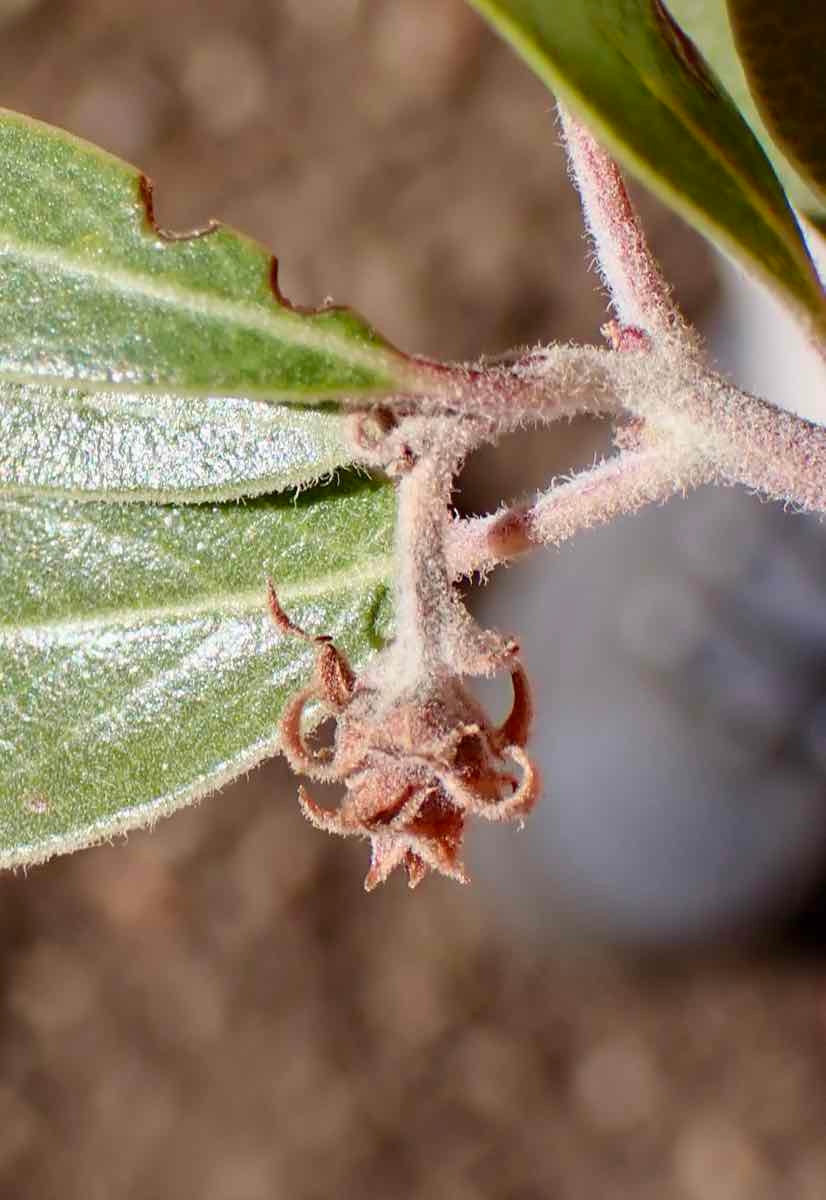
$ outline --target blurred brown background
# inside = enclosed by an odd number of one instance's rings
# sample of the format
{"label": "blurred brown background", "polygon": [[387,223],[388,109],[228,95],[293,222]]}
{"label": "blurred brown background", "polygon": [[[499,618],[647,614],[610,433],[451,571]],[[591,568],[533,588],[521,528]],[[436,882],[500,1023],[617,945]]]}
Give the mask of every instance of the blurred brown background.
{"label": "blurred brown background", "polygon": [[[823,840],[822,629],[801,617],[793,644],[763,607],[743,603],[756,573],[775,600],[824,548],[817,531],[742,498],[700,499],[663,525],[659,514],[587,538],[556,565],[512,570],[483,600],[510,629],[559,608],[588,663],[542,667],[540,730],[572,730],[548,750],[551,797],[537,826],[469,848],[477,880],[469,890],[432,879],[411,896],[398,878],[372,898],[360,890],[367,850],[323,838],[300,819],[289,774],[278,763],[154,830],[0,882],[0,1195],[21,1200],[427,1198],[442,1200],[818,1200],[826,1196],[826,977],[817,890]],[[216,215],[268,241],[281,256],[283,289],[296,301],[349,300],[405,348],[455,359],[543,339],[594,338],[604,316],[546,94],[459,0],[182,0],[168,7],[121,0],[4,0],[0,101],[66,127],[139,164],[154,178],[160,221],[184,228]],[[591,459],[603,435],[585,427],[523,438],[497,461],[471,465],[459,500],[474,509]],[[710,806],[669,808],[681,774],[667,742],[660,784],[637,785],[632,771],[656,749],[632,697],[673,706],[692,756],[729,728],[719,773],[697,784]],[[713,264],[700,242],[645,197],[646,226],[687,311],[707,324],[717,296]],[[720,860],[714,814],[727,812],[729,851],[758,809],[762,831],[753,887],[726,892],[754,845]],[[609,627],[582,596],[619,598],[623,673],[589,646]],[[567,805],[590,762],[617,754],[612,781],[587,784],[594,822],[572,826]],[[602,751],[588,714],[616,686],[615,748]],[[744,763],[763,780],[792,772],[801,798],[795,808],[785,782],[757,807]],[[616,789],[619,833],[598,841]],[[798,555],[789,569],[775,566],[778,543]],[[536,653],[556,643],[539,622]],[[598,904],[583,882],[604,882]],[[760,656],[771,641],[773,675]],[[624,794],[641,799],[629,817]]]}

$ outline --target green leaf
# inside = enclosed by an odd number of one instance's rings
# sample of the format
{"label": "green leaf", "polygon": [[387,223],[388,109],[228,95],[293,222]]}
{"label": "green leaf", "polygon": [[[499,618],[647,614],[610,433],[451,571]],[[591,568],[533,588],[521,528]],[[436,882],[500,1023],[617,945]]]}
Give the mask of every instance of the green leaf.
{"label": "green leaf", "polygon": [[753,270],[813,320],[821,330],[826,330],[826,307],[819,282],[782,189],[758,143],[732,101],[709,72],[697,50],[673,22],[660,0],[470,0],[507,38],[562,101],[580,114],[618,158],[696,227]]}
{"label": "green leaf", "polygon": [[265,497],[243,504],[171,506],[115,505],[17,497],[0,500],[0,828],[0,865],[37,861],[153,821],[224,783],[276,751],[276,723],[285,699],[308,680],[313,660],[312,647],[277,631],[266,608],[265,577],[271,573],[288,614],[312,632],[331,634],[358,664],[375,651],[388,627],[395,494],[389,484],[363,479],[346,487],[319,489],[297,498]]}
{"label": "green leaf", "polygon": [[350,452],[343,439],[343,418],[334,412],[235,398],[146,395],[124,392],[91,392],[38,385],[6,384],[0,388],[0,495],[17,493],[113,499],[183,501],[235,498],[310,484],[350,461]]}
{"label": "green leaf", "polygon": [[781,151],[766,127],[753,99],[733,36],[726,0],[668,0],[669,9],[686,32],[696,43],[723,83],[752,129],[772,163],[787,192],[798,208],[817,224],[826,220],[826,205],[804,181],[798,172]]}
{"label": "green leaf", "polygon": [[66,133],[20,115],[0,110],[0,383],[44,384],[93,390],[257,398],[272,401],[306,401],[430,388],[439,376],[428,365],[400,354],[351,310],[330,306],[312,312],[296,309],[280,296],[273,257],[256,243],[220,225],[187,237],[167,233],[156,224],[150,184],[137,170]]}
{"label": "green leaf", "polygon": [[826,64],[826,8],[821,0],[773,0],[728,0],[732,29],[752,95],[774,139],[806,180],[826,199],[826,91],[822,75]]}

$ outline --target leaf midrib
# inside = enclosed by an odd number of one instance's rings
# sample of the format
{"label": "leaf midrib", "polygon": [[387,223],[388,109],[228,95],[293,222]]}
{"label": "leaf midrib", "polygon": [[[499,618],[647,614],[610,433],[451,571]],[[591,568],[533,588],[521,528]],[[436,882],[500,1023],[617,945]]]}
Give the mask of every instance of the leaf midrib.
{"label": "leaf midrib", "polygon": [[387,372],[399,367],[384,348],[377,346],[366,348],[328,328],[321,330],[305,317],[283,306],[276,308],[275,298],[271,312],[240,300],[228,300],[209,293],[197,291],[168,283],[158,283],[137,272],[122,268],[103,267],[92,260],[53,250],[41,248],[14,238],[4,229],[0,234],[0,257],[9,256],[35,265],[59,270],[67,274],[89,278],[112,291],[149,300],[203,317],[270,335],[281,341],[326,354],[332,353],[349,364],[375,372],[378,360]]}
{"label": "leaf midrib", "polygon": [[[259,611],[263,616],[266,612],[266,588],[263,576],[261,587],[241,592],[219,593],[193,601],[181,602],[147,608],[100,610],[75,619],[55,618],[27,624],[0,625],[0,641],[41,637],[45,634],[55,637],[76,635],[94,631],[101,626],[127,628],[174,619],[194,618],[203,614],[244,615]],[[359,565],[306,580],[289,582],[278,585],[279,600],[286,603],[298,603],[346,590],[363,590],[376,583],[389,580],[393,569],[393,555],[385,555],[367,561],[361,560]]]}

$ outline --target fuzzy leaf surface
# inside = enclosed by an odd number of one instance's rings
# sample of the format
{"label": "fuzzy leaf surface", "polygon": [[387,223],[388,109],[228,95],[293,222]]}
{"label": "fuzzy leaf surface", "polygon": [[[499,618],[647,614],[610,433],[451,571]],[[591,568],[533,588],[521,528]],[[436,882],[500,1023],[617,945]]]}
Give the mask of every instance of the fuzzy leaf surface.
{"label": "fuzzy leaf surface", "polygon": [[733,34],[726,0],[668,0],[668,7],[681,26],[697,45],[723,83],[759,140],[789,195],[800,210],[816,222],[826,221],[826,204],[805,181],[780,148],[768,130],[753,99]]}
{"label": "fuzzy leaf surface", "polygon": [[807,182],[826,199],[826,92],[823,85],[823,73],[826,62],[826,6],[808,0],[728,0],[733,32],[751,92],[771,134]]}
{"label": "fuzzy leaf surface", "polygon": [[784,193],[763,151],[733,102],[659,0],[469,0],[511,43],[562,101],[581,116],[617,157],[697,228],[758,274],[822,330],[826,329],[826,309],[818,280]]}
{"label": "fuzzy leaf surface", "polygon": [[37,494],[69,497],[188,502],[211,499],[221,500],[283,490],[314,482],[348,462],[351,453],[343,438],[343,417],[337,412],[239,398],[93,391],[7,383],[0,388],[0,494]]}
{"label": "fuzzy leaf surface", "polygon": [[276,751],[276,722],[286,699],[309,678],[314,660],[308,644],[277,632],[266,608],[265,576],[271,574],[288,615],[312,632],[332,634],[357,664],[374,652],[389,629],[395,499],[391,485],[363,478],[346,486],[314,490],[297,498],[265,496],[242,504],[167,506],[101,504],[19,497],[0,498],[0,865],[37,861],[148,823],[200,797]]}
{"label": "fuzzy leaf surface", "polygon": [[314,311],[297,310],[279,295],[273,257],[257,243],[221,225],[189,236],[166,233],[155,221],[151,186],[138,170],[67,133],[15,113],[0,110],[0,383],[41,384],[89,390],[259,398],[270,401],[311,401],[415,389],[433,378],[426,366],[397,352],[352,310],[330,306]]}

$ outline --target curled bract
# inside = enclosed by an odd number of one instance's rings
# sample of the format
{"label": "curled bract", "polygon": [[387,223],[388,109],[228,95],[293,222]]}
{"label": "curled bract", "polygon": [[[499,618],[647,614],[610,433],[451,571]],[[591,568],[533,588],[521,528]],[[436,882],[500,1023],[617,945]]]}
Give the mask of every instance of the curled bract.
{"label": "curled bract", "polygon": [[[391,671],[384,678],[379,660],[366,679],[355,676],[344,654],[327,638],[308,635],[285,614],[270,583],[268,606],[280,631],[314,644],[317,662],[311,683],[287,702],[279,728],[283,752],[296,772],[326,782],[342,782],[346,791],[338,810],[322,809],[303,786],[298,790],[302,811],[313,825],[330,833],[367,838],[371,844],[371,863],[364,885],[368,891],[384,881],[397,866],[405,867],[410,887],[415,887],[432,870],[463,883],[468,879],[460,857],[466,817],[475,816],[488,821],[520,821],[533,807],[539,795],[539,774],[524,750],[530,729],[532,710],[528,681],[521,663],[514,657],[510,667],[514,698],[509,716],[496,727],[457,676],[444,670],[415,685],[395,687]],[[312,749],[301,730],[305,706],[317,700],[336,722],[333,748]]]}

